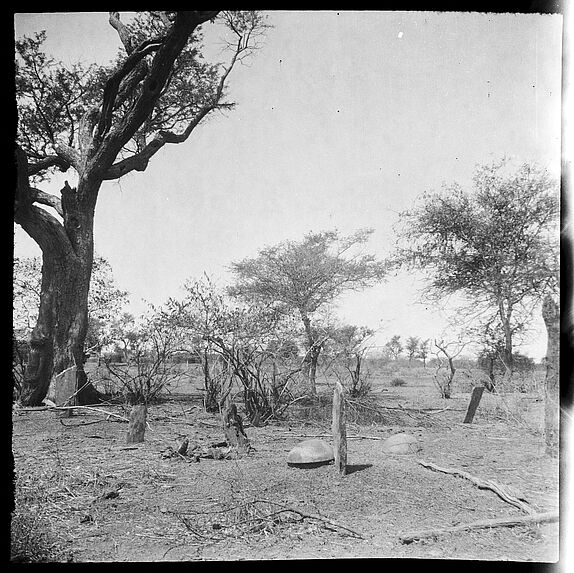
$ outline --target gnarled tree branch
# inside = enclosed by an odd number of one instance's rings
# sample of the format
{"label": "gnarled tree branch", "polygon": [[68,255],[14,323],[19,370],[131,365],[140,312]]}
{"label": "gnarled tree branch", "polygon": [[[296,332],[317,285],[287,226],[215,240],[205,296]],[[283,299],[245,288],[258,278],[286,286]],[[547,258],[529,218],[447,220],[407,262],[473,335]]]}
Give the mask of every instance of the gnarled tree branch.
{"label": "gnarled tree branch", "polygon": [[59,215],[63,217],[64,215],[61,202],[59,198],[51,194],[42,191],[36,188],[30,188],[30,195],[33,202],[42,204],[54,208]]}
{"label": "gnarled tree branch", "polygon": [[31,176],[36,175],[52,167],[57,167],[60,171],[65,172],[68,170],[71,165],[70,163],[58,155],[48,155],[32,163],[28,163],[28,175]]}
{"label": "gnarled tree branch", "polygon": [[121,21],[119,12],[109,12],[109,22],[112,27],[117,31],[121,41],[128,55],[132,53],[134,48],[131,36],[130,36],[128,28]]}
{"label": "gnarled tree branch", "polygon": [[127,77],[146,56],[158,50],[161,46],[164,39],[160,37],[144,41],[137,49],[131,51],[131,52],[122,65],[109,79],[104,90],[102,109],[95,137],[95,141],[100,141],[110,129],[112,122],[112,115],[116,102],[116,97],[119,91],[122,80]]}

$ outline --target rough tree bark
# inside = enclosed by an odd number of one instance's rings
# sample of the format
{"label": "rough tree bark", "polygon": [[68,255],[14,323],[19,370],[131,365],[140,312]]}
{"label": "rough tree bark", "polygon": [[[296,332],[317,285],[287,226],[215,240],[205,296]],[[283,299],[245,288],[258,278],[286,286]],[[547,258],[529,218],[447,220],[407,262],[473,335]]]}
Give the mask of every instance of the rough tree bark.
{"label": "rough tree bark", "polygon": [[559,304],[548,294],[543,301],[542,314],[548,334],[548,340],[546,360],[545,399],[545,438],[547,455],[555,456],[559,453],[559,415],[560,411],[559,388],[559,363],[560,341],[560,313]]}

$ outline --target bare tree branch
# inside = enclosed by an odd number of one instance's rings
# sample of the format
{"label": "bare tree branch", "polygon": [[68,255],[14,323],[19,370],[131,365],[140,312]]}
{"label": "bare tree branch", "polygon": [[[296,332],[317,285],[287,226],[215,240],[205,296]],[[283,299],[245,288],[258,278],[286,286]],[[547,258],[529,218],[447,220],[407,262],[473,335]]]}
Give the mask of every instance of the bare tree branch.
{"label": "bare tree branch", "polygon": [[57,167],[60,171],[65,172],[68,170],[71,165],[68,161],[57,155],[48,155],[32,163],[28,163],[28,175],[31,176],[36,175],[52,167]]}
{"label": "bare tree branch", "polygon": [[248,49],[244,37],[240,35],[233,55],[229,64],[224,70],[219,81],[214,95],[211,101],[201,108],[180,134],[165,130],[160,131],[141,151],[112,165],[107,171],[104,177],[105,181],[116,179],[132,171],[145,171],[150,160],[166,143],[177,144],[185,142],[194,130],[205,117],[214,110],[233,107],[234,103],[220,103],[225,87],[226,81],[237,62],[241,53]]}
{"label": "bare tree branch", "polygon": [[[144,42],[130,54],[122,66],[109,81],[105,89],[102,111],[95,138],[100,147],[93,158],[93,164],[98,171],[98,175],[103,177],[120,151],[134,135],[148,117],[161,94],[166,82],[170,76],[173,64],[183,49],[191,33],[202,23],[217,16],[217,12],[194,12],[177,12],[173,25],[165,36]],[[157,51],[148,74],[143,82],[141,90],[130,109],[115,128],[111,130],[111,116],[121,80],[141,61],[144,56],[153,51]]]}

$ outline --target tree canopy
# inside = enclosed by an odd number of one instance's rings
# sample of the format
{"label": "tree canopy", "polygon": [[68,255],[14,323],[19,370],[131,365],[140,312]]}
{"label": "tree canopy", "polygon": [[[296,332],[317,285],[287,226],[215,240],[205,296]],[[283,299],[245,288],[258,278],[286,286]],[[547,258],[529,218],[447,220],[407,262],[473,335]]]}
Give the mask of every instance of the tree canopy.
{"label": "tree canopy", "polygon": [[383,278],[386,272],[385,263],[376,260],[374,255],[364,253],[356,248],[365,245],[373,232],[370,228],[358,231],[346,237],[340,237],[337,231],[309,233],[300,241],[287,241],[261,250],[258,256],[233,263],[231,267],[236,279],[235,283],[230,289],[230,293],[241,298],[255,300],[281,307],[288,312],[296,311],[307,316],[315,312],[323,306],[334,301],[338,296],[347,291],[359,291],[372,285]]}
{"label": "tree canopy", "polygon": [[437,299],[456,293],[464,294],[471,303],[472,314],[491,335],[493,328],[504,342],[505,363],[511,367],[513,337],[525,327],[545,293],[558,291],[559,285],[559,185],[545,170],[526,163],[514,170],[505,159],[492,164],[477,166],[471,190],[464,190],[456,183],[445,185],[441,191],[422,194],[413,208],[402,213],[397,261],[427,272],[427,296]]}
{"label": "tree canopy", "polygon": [[374,231],[370,229],[363,229],[347,236],[339,236],[337,231],[309,233],[300,241],[287,241],[262,249],[257,256],[233,263],[231,268],[236,280],[229,290],[230,294],[241,299],[271,306],[286,314],[297,314],[303,323],[306,339],[308,372],[310,391],[315,394],[315,375],[319,354],[326,337],[322,337],[312,322],[315,313],[333,302],[344,292],[362,290],[382,280],[388,268],[385,262],[377,260],[374,255],[364,253],[362,249]]}
{"label": "tree canopy", "polygon": [[[123,46],[115,61],[108,65],[86,65],[77,63],[68,68],[43,53],[45,31],[16,42],[16,95],[19,113],[17,139],[19,147],[27,154],[30,175],[45,175],[47,170],[55,167],[65,172],[70,166],[80,174],[89,169],[104,180],[117,178],[135,170],[143,171],[152,157],[166,144],[182,143],[205,116],[217,109],[230,109],[235,105],[226,99],[226,81],[235,64],[251,53],[258,45],[258,39],[267,27],[261,14],[255,11],[240,12],[139,12],[131,22],[123,23],[118,12],[110,12],[109,22],[117,31]],[[231,56],[227,65],[206,62],[202,54],[201,23],[217,18],[226,27]],[[35,202],[43,203],[41,194]]]}

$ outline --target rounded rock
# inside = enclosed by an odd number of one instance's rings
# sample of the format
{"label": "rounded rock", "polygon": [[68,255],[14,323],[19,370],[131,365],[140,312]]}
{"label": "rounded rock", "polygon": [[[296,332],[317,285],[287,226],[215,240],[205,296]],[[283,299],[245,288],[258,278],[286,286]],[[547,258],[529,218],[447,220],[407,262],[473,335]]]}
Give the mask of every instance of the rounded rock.
{"label": "rounded rock", "polygon": [[319,464],[326,463],[334,460],[334,452],[332,447],[325,441],[318,439],[308,439],[297,444],[289,453],[287,457],[287,463],[291,465],[296,465]]}
{"label": "rounded rock", "polygon": [[382,447],[383,452],[389,454],[411,454],[420,451],[422,447],[417,438],[411,434],[403,433],[399,433],[391,436],[384,441]]}

